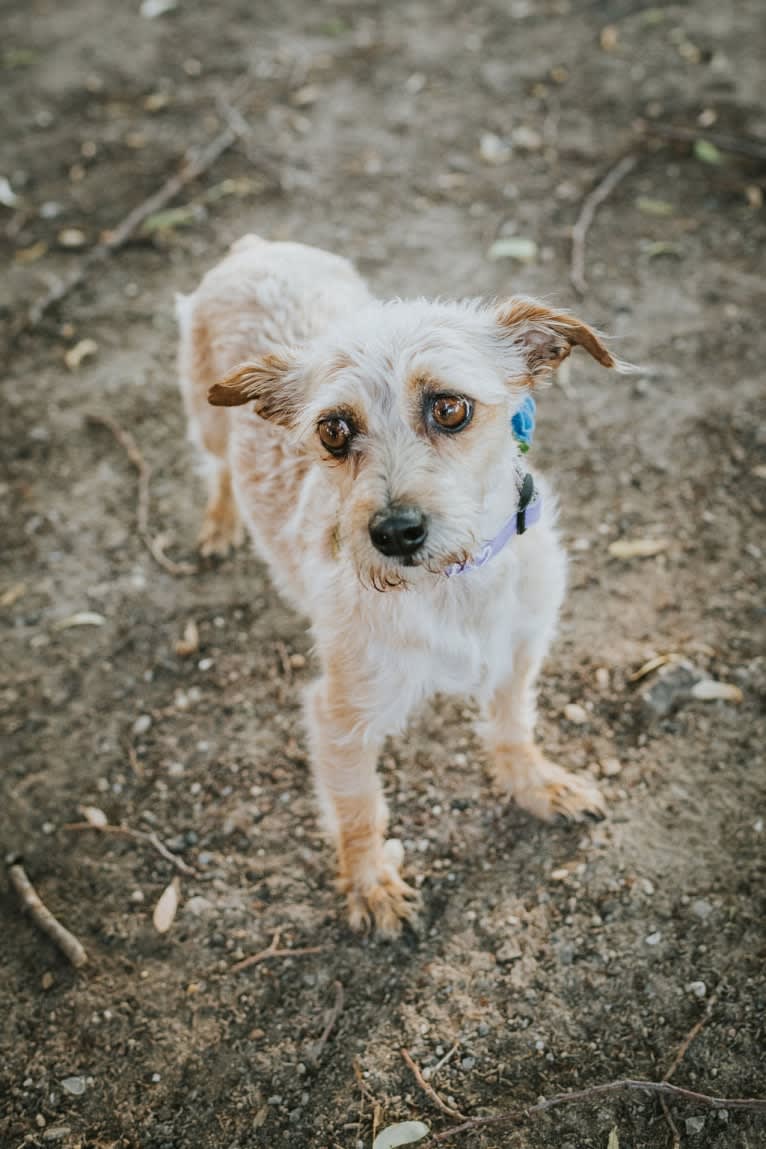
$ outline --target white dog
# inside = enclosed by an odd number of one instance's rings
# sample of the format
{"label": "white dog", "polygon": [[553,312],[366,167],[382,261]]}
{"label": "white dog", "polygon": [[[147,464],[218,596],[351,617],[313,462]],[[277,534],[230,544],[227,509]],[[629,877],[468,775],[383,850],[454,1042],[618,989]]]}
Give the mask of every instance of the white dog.
{"label": "white dog", "polygon": [[497,786],[525,809],[546,820],[603,815],[602,799],[593,783],[548,761],[534,742],[535,679],[554,633],[565,584],[565,558],[555,530],[555,506],[546,486],[530,476],[509,421],[526,396],[580,344],[604,367],[619,366],[594,332],[572,316],[520,297],[489,307],[474,302],[376,301],[349,262],[315,248],[245,236],[190,296],[180,298],[180,378],[192,436],[208,464],[209,500],[200,538],[202,554],[222,553],[240,541],[244,524],[269,565],[276,587],[310,620],[321,670],[306,703],[314,778],[323,813],[338,848],[340,888],[346,893],[351,924],[394,935],[415,910],[416,892],[401,879],[402,845],[386,838],[387,812],[375,767],[384,736],[402,730],[413,708],[436,692],[473,694],[483,706],[486,739]]}

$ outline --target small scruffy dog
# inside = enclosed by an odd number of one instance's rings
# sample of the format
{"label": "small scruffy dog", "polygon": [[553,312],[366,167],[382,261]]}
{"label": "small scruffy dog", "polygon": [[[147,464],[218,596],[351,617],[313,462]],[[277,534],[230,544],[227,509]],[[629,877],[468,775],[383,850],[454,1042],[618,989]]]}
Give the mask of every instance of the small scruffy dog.
{"label": "small scruffy dog", "polygon": [[536,675],[552,639],[565,586],[565,557],[555,529],[555,504],[544,483],[531,479],[510,423],[523,401],[579,344],[604,367],[620,367],[593,330],[572,316],[522,297],[489,307],[476,302],[376,301],[349,261],[317,249],[250,236],[240,239],[191,296],[178,298],[181,385],[193,440],[206,463],[209,495],[199,543],[203,554],[223,554],[249,531],[284,597],[309,617],[322,674],[307,693],[306,710],[314,778],[325,821],[337,845],[340,889],[347,895],[350,924],[394,936],[415,911],[417,893],[401,878],[402,844],[386,837],[387,810],[375,766],[384,737],[403,729],[413,708],[437,692],[475,695],[485,714],[484,730],[496,785],[521,807],[546,820],[602,816],[602,798],[592,782],[549,762],[533,741]]}

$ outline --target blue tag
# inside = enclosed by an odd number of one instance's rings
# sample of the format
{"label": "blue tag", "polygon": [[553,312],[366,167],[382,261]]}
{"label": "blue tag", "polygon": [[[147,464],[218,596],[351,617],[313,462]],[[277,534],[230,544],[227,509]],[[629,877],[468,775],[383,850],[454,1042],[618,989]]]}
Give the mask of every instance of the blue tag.
{"label": "blue tag", "polygon": [[524,452],[528,450],[532,443],[534,435],[536,412],[536,404],[534,399],[531,395],[527,395],[518,409],[512,417],[511,423],[513,435]]}

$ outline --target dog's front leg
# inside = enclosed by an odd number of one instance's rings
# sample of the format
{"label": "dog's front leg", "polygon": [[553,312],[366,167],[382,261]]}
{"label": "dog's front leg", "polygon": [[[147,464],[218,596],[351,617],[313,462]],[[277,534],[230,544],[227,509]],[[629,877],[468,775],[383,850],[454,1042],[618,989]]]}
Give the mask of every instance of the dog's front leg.
{"label": "dog's front leg", "polygon": [[307,702],[307,715],[312,754],[312,766],[318,798],[326,826],[335,841],[338,855],[339,887],[347,896],[350,925],[355,929],[366,929],[373,922],[381,935],[394,936],[399,933],[402,921],[413,917],[417,903],[417,893],[401,879],[399,872],[403,856],[401,844],[395,839],[386,841],[387,809],[376,769],[381,740],[370,738],[367,719],[361,709],[353,704],[351,683],[326,674],[312,687]]}
{"label": "dog's front leg", "polygon": [[600,818],[605,814],[603,800],[596,786],[587,778],[574,775],[549,761],[533,740],[536,707],[535,681],[542,655],[522,645],[515,651],[512,672],[495,692],[489,703],[488,741],[495,781],[500,791],[511,796],[519,806],[545,820],[581,821],[585,817]]}

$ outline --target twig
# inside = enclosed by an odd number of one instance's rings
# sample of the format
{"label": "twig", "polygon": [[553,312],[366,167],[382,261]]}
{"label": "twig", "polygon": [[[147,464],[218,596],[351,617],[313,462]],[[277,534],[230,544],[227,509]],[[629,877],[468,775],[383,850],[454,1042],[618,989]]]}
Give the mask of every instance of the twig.
{"label": "twig", "polygon": [[288,650],[284,642],[280,640],[275,643],[275,648],[279,658],[284,678],[289,686],[292,681],[292,668]]}
{"label": "twig", "polygon": [[271,958],[286,958],[316,954],[322,952],[325,947],[321,946],[294,948],[279,948],[279,942],[281,931],[276,930],[270,944],[267,948],[236,963],[230,967],[229,973],[237,973]]}
{"label": "twig", "polygon": [[[703,1015],[690,1030],[682,1042],[669,1068],[663,1077],[663,1082],[668,1082],[684,1058],[689,1047],[701,1031],[712,1012],[718,1000],[720,992],[720,986],[709,998]],[[664,1117],[669,1127],[672,1138],[672,1149],[680,1149],[681,1143],[680,1133],[665,1098],[661,1096],[660,1101]]]}
{"label": "twig", "polygon": [[123,449],[138,475],[136,514],[137,527],[140,537],[159,566],[175,577],[197,573],[197,568],[195,564],[184,562],[175,562],[165,554],[162,537],[152,535],[149,526],[149,508],[151,469],[130,432],[123,429],[109,416],[97,414],[90,414],[85,417],[88,424],[106,427]]}
{"label": "twig", "polygon": [[174,866],[180,873],[190,877],[199,877],[198,872],[170,850],[157,835],[154,831],[146,832],[119,825],[98,825],[87,822],[65,823],[61,829],[72,831],[92,830],[98,833],[120,836],[152,846],[163,858]]}
{"label": "twig", "polygon": [[20,862],[13,862],[9,867],[9,879],[19,898],[24,911],[28,913],[35,925],[49,937],[75,968],[80,968],[88,962],[87,952],[76,937],[59,922],[41,900]]}
{"label": "twig", "polygon": [[577,220],[572,230],[572,246],[570,272],[570,279],[575,289],[580,295],[584,295],[587,289],[587,282],[585,276],[585,245],[588,231],[593,221],[597,209],[609,196],[621,181],[636,165],[638,157],[632,153],[624,156],[611,168],[600,182],[586,197],[583,203]]}
{"label": "twig", "polygon": [[413,1074],[418,1085],[439,1109],[454,1120],[458,1120],[469,1123],[464,1127],[471,1127],[471,1121],[476,1119],[468,1118],[454,1107],[447,1104],[423,1076],[422,1072],[406,1048],[401,1048],[400,1052],[406,1064]]}
{"label": "twig", "polygon": [[470,1118],[461,1124],[434,1135],[422,1148],[427,1149],[459,1133],[521,1120],[563,1105],[593,1100],[603,1096],[626,1091],[636,1091],[685,1100],[702,1106],[729,1110],[734,1109],[747,1110],[766,1114],[766,1098],[728,1098],[709,1095],[676,1086],[664,1081],[654,1082],[630,1079],[621,1079],[573,1092],[555,1095],[530,1107],[511,1110],[504,1113],[483,1117]]}
{"label": "twig", "polygon": [[709,998],[703,1015],[690,1030],[682,1042],[669,1068],[663,1077],[664,1082],[669,1081],[682,1061],[692,1043],[702,1030],[717,1003],[721,991],[720,986]]}
{"label": "twig", "polygon": [[329,1038],[336,1024],[344,1005],[344,989],[342,983],[337,980],[334,982],[335,996],[334,1004],[328,1012],[325,1026],[319,1038],[311,1047],[307,1055],[309,1060],[314,1064],[318,1063]]}
{"label": "twig", "polygon": [[61,301],[86,279],[93,267],[101,263],[126,244],[148,217],[164,208],[190,183],[205,173],[238,139],[238,133],[228,125],[202,149],[189,149],[186,154],[179,170],[145,201],[133,208],[118,226],[107,234],[105,238],[85,255],[80,264],[72,273],[61,280],[33,304],[14,332],[15,336],[37,325],[50,308]]}
{"label": "twig", "polygon": [[640,120],[637,124],[638,130],[644,134],[674,141],[694,143],[699,140],[712,144],[722,150],[761,160],[766,159],[766,145],[748,137],[735,136],[726,133],[699,131],[693,128],[669,125],[650,121]]}

